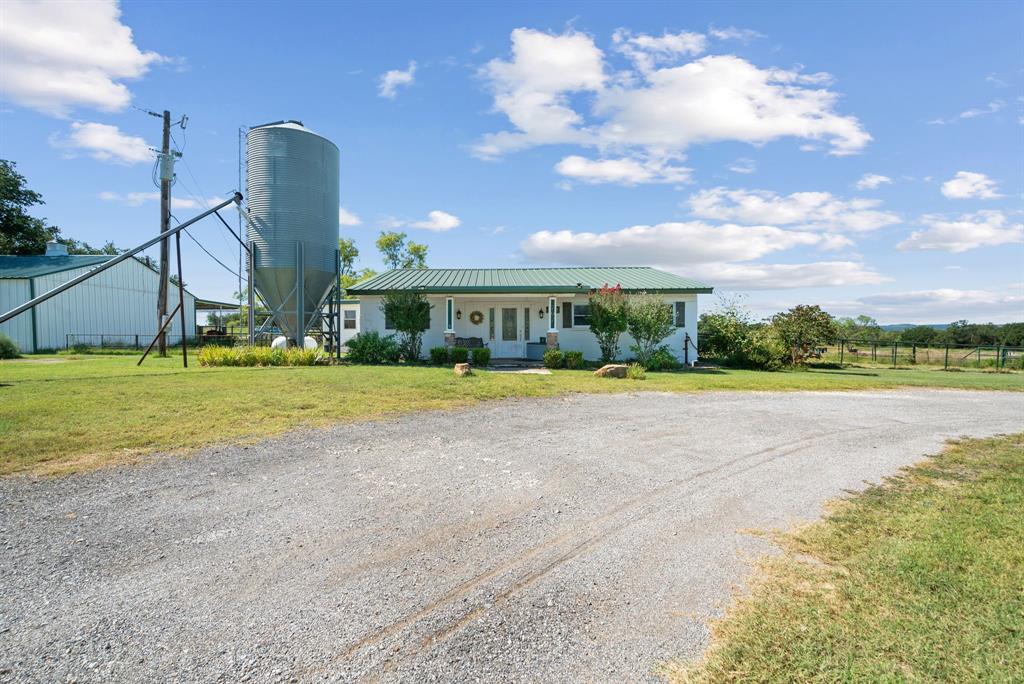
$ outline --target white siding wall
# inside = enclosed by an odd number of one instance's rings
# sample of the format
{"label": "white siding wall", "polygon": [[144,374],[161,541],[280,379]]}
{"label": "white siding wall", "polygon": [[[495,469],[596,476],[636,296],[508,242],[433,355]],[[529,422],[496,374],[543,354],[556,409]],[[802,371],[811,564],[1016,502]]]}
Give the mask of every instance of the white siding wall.
{"label": "white siding wall", "polygon": [[[79,335],[84,343],[100,345],[99,335],[109,335],[108,341],[115,340],[126,344],[134,342],[134,335],[139,335],[141,344],[147,343],[157,331],[156,306],[159,278],[158,274],[134,259],[130,259],[62,293],[36,307],[37,349],[65,348],[68,335]],[[46,275],[35,278],[35,294],[39,295],[89,270],[85,267]],[[186,336],[195,336],[194,297],[186,293]],[[168,328],[168,341],[180,342],[180,313]],[[168,294],[168,310],[174,309],[178,300],[178,289],[172,285]],[[24,326],[31,325],[20,320],[31,321],[31,312],[26,312],[9,322]],[[3,309],[7,310],[29,299],[27,287],[19,295],[22,299]],[[31,331],[29,327],[26,345],[18,341],[23,351],[31,351]],[[0,292],[7,290],[7,284],[21,281],[0,280]]]}
{"label": "white siding wall", "polygon": [[[6,312],[31,299],[29,279],[0,279],[0,312]],[[0,325],[0,331],[9,336],[23,352],[32,352],[31,312],[26,312]]]}
{"label": "white siding wall", "polygon": [[[495,324],[496,333],[500,334],[500,306],[523,305],[530,307],[529,341],[537,341],[544,337],[548,329],[548,318],[540,318],[537,312],[547,306],[548,297],[544,295],[508,295],[501,298],[480,296],[454,295],[455,310],[461,310],[462,318],[454,323],[457,337],[479,337],[489,343],[489,309],[495,307],[498,320]],[[693,344],[697,344],[697,323],[698,315],[696,294],[663,295],[666,302],[686,302],[685,327],[678,328],[664,341],[681,361],[684,357],[684,342],[687,332]],[[586,358],[596,360],[601,356],[596,339],[588,327],[564,328],[562,314],[556,315],[560,349],[565,350],[580,350]],[[423,350],[426,355],[430,347],[444,345],[445,296],[427,296],[432,307],[430,328],[424,336]],[[384,329],[384,317],[380,309],[382,297],[360,295],[360,331],[378,330],[381,334],[393,333]],[[559,307],[568,302],[587,304],[587,295],[578,295],[574,297],[556,296]],[[629,346],[634,342],[628,334],[623,334],[620,340],[620,355],[630,357]],[[483,321],[477,325],[470,323],[469,316],[472,311],[481,311],[484,315]],[[692,362],[697,356],[692,346],[689,357]]]}

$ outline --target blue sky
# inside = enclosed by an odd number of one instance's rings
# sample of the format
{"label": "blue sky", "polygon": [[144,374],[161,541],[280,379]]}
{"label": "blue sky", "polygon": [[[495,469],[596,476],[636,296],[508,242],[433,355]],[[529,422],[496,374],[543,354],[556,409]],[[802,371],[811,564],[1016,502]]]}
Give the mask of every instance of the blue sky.
{"label": "blue sky", "polygon": [[[341,230],[362,249],[361,266],[381,267],[372,243],[381,228],[396,228],[429,245],[431,266],[472,267],[568,264],[649,264],[707,281],[722,292],[742,292],[758,316],[800,303],[820,303],[836,315],[867,313],[886,323],[1024,320],[1022,25],[1021,3],[510,3],[498,4],[172,3],[5,3],[0,6],[0,149],[46,198],[41,214],[74,238],[129,246],[158,231],[158,210],[147,147],[159,144],[159,122],[134,107],[189,115],[188,127],[174,135],[188,165],[178,164],[176,217],[194,216],[201,201],[225,196],[238,185],[237,128],[286,118],[298,120],[337,143],[342,153],[342,205],[351,216]],[[238,282],[186,239],[186,282],[201,297],[230,298]],[[225,231],[212,220],[193,231],[212,253],[237,270],[238,253]]]}

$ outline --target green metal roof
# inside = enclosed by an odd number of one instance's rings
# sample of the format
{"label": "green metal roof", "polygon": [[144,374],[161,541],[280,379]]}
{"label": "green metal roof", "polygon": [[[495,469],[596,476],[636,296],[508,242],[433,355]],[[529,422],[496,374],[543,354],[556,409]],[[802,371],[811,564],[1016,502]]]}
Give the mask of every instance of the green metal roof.
{"label": "green metal roof", "polygon": [[389,271],[347,288],[348,293],[357,295],[380,294],[396,290],[412,290],[432,294],[473,293],[571,293],[586,292],[607,285],[619,285],[627,291],[643,291],[669,293],[712,293],[712,287],[693,280],[648,267],[573,267],[567,268],[454,269],[401,269]]}
{"label": "green metal roof", "polygon": [[0,279],[18,279],[33,278],[67,270],[98,265],[115,257],[109,255],[55,255],[47,256],[43,255],[25,256],[0,255]]}

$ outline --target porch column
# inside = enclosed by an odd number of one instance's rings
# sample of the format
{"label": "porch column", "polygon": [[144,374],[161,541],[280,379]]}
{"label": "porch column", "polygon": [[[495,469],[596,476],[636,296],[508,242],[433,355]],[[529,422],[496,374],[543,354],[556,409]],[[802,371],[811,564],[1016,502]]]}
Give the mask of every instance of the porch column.
{"label": "porch column", "polygon": [[548,328],[546,336],[546,345],[548,349],[557,348],[558,344],[558,331],[556,325],[557,318],[556,313],[557,304],[555,297],[549,297],[548,308]]}
{"label": "porch column", "polygon": [[444,340],[445,346],[450,347],[454,346],[456,337],[454,326],[454,298],[449,296],[445,300],[445,321]]}

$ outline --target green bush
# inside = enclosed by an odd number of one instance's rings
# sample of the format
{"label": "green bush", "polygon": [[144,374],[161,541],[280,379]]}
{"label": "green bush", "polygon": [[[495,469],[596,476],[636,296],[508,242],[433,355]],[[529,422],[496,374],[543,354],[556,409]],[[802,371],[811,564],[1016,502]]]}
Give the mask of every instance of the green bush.
{"label": "green bush", "polygon": [[675,370],[681,367],[681,364],[668,346],[664,345],[655,349],[650,355],[646,365],[646,369],[655,372],[662,371]]}
{"label": "green bush", "polygon": [[431,363],[435,365],[447,365],[449,358],[449,352],[447,347],[443,346],[431,348],[429,352]]}
{"label": "green bush", "polygon": [[637,361],[644,365],[648,363],[651,355],[675,329],[672,307],[659,296],[642,293],[630,296],[627,311],[627,330],[636,343],[629,347],[636,357]]}
{"label": "green bush", "polygon": [[565,368],[570,369],[579,369],[583,367],[584,363],[583,353],[580,351],[570,350],[572,351],[565,351],[563,355],[563,360]]}
{"label": "green bush", "polygon": [[755,369],[773,371],[783,368],[790,360],[790,351],[774,326],[765,325],[751,330],[739,360],[742,365]]}
{"label": "green bush", "polygon": [[225,347],[213,345],[204,347],[199,351],[198,360],[200,365],[212,367],[219,366],[309,366],[329,363],[329,358],[319,349],[272,349],[268,347],[253,347],[249,346]]}
{"label": "green bush", "polygon": [[491,349],[484,347],[472,349],[472,362],[474,366],[482,367],[486,367],[489,363],[491,356]]}
{"label": "green bush", "polygon": [[469,350],[465,347],[459,347],[457,346],[450,349],[450,358],[453,363],[464,363],[468,362],[469,356]]}
{"label": "green bush", "polygon": [[548,368],[555,369],[562,368],[564,365],[564,355],[562,351],[557,349],[549,349],[544,352],[543,361],[544,366]]}
{"label": "green bush", "polygon": [[626,377],[633,380],[642,380],[646,379],[646,372],[644,367],[637,363],[632,363],[627,366]]}
{"label": "green bush", "polygon": [[346,358],[353,363],[366,364],[375,364],[398,363],[402,351],[392,335],[382,336],[378,331],[369,331],[358,334],[347,342],[348,353]]}
{"label": "green bush", "polygon": [[0,333],[0,359],[14,359],[20,357],[20,351],[18,347],[10,337],[3,333]]}

